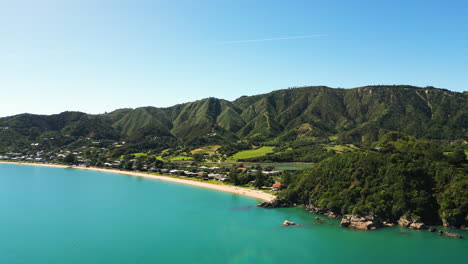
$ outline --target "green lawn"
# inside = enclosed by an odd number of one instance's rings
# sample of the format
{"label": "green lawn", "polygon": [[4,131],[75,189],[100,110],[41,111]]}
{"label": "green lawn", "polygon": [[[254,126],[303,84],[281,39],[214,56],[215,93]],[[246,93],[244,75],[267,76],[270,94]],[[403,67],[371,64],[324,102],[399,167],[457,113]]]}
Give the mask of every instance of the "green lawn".
{"label": "green lawn", "polygon": [[246,159],[250,158],[263,156],[269,153],[272,153],[274,148],[275,147],[271,147],[265,146],[257,149],[242,151],[238,152],[232,156],[227,159],[228,162],[234,162],[240,159]]}
{"label": "green lawn", "polygon": [[187,160],[191,160],[194,158],[187,156],[176,156],[168,158],[172,161],[176,161]]}
{"label": "green lawn", "polygon": [[136,156],[134,157],[148,156],[148,154],[146,153],[132,153],[132,155]]}

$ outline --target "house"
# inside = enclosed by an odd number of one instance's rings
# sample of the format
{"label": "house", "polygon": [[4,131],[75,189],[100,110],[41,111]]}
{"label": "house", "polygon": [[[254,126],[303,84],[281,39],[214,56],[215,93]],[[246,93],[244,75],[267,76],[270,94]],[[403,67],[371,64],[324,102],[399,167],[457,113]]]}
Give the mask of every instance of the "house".
{"label": "house", "polygon": [[263,174],[268,175],[278,175],[282,172],[278,171],[262,171]]}
{"label": "house", "polygon": [[188,171],[184,171],[185,176],[190,177],[194,177],[198,176],[198,173]]}
{"label": "house", "polygon": [[273,191],[277,191],[281,189],[281,188],[285,188],[283,187],[285,186],[279,183],[275,183],[277,184],[274,184],[272,189]]}

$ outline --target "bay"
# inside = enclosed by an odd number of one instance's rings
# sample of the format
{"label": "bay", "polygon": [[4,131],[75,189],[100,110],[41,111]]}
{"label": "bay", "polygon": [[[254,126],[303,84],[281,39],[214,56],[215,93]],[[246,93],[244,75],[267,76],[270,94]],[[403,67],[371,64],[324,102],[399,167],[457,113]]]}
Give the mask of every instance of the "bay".
{"label": "bay", "polygon": [[[338,227],[338,221],[318,216],[326,221],[321,224],[314,220],[316,216],[306,212],[301,208],[265,209],[256,207],[257,199],[186,185],[94,171],[0,164],[0,263],[196,263],[388,263],[468,263],[468,241],[440,237],[429,232],[404,229],[397,227],[368,232],[354,231]],[[286,219],[299,223],[301,227],[282,227],[281,223]],[[466,232],[456,231],[467,237]]]}

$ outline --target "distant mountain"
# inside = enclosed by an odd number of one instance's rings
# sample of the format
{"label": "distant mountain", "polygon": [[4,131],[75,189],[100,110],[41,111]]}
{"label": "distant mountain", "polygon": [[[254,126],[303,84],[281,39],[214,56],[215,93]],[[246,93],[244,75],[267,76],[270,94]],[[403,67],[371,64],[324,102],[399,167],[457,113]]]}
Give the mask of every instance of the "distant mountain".
{"label": "distant mountain", "polygon": [[66,144],[84,138],[95,140],[122,140],[151,147],[165,147],[179,144],[198,145],[209,143],[231,143],[241,140],[249,140],[260,143],[265,142],[294,141],[300,139],[309,139],[313,140],[333,138],[336,142],[369,145],[377,140],[387,131],[397,131],[420,138],[431,139],[468,139],[468,94],[429,87],[424,88],[409,86],[382,86],[361,87],[350,89],[337,89],[321,86],[286,89],[254,96],[243,96],[232,102],[214,98],[209,98],[166,108],[144,107],[133,109],[120,109],[103,115],[90,115],[78,112],[66,112],[51,116],[26,114],[0,118],[0,149],[25,146],[45,138],[57,138],[56,144]]}

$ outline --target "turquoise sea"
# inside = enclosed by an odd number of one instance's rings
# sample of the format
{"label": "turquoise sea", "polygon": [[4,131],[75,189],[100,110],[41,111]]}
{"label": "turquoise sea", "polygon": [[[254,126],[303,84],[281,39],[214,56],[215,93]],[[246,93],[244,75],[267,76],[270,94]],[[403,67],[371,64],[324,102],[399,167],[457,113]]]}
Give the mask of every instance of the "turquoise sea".
{"label": "turquoise sea", "polygon": [[[10,264],[21,263],[33,264],[112,263],[291,263],[413,263],[468,263],[468,241],[440,237],[426,231],[414,231],[396,227],[369,232],[361,232],[340,228],[337,221],[327,220],[321,224],[316,223],[314,216],[298,208],[276,209],[256,208],[256,199],[186,185],[92,171],[0,164],[0,263]],[[301,227],[282,227],[281,223],[286,219],[300,223]]]}

